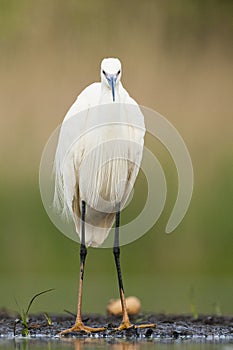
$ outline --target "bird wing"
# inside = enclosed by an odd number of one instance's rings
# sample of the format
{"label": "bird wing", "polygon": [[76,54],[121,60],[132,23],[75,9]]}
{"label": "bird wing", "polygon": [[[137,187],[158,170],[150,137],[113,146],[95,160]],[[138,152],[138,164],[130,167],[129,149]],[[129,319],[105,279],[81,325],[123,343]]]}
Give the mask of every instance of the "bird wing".
{"label": "bird wing", "polygon": [[58,213],[61,213],[66,219],[70,219],[73,215],[72,202],[78,187],[78,174],[77,174],[74,162],[81,162],[83,151],[82,147],[73,147],[85,132],[85,126],[89,108],[91,107],[91,101],[93,104],[93,96],[95,96],[94,91],[98,93],[100,90],[100,83],[93,83],[81,92],[66,114],[61,126],[57,146],[54,162],[55,187],[53,204]]}

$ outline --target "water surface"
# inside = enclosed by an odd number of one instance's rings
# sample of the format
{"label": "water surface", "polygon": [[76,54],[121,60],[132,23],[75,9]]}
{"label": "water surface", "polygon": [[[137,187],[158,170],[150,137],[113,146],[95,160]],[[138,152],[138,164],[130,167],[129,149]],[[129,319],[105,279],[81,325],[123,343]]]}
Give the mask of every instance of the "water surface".
{"label": "water surface", "polygon": [[0,340],[0,348],[5,349],[21,349],[25,350],[34,349],[49,350],[54,349],[59,350],[57,349],[92,350],[96,349],[123,350],[150,350],[154,349],[161,350],[233,350],[233,344],[225,342],[218,342],[188,341],[190,340],[181,341],[167,340],[163,342],[156,340],[126,340],[110,339],[106,340],[102,339],[64,339],[54,339],[50,340],[44,339],[29,339],[15,338],[17,339]]}

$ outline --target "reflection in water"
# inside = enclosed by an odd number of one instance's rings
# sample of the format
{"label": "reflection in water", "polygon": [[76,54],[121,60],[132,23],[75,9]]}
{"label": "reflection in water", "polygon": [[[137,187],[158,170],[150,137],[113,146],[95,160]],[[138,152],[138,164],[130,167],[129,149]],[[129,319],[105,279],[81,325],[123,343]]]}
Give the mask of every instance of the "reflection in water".
{"label": "reflection in water", "polygon": [[57,350],[59,349],[66,350],[64,349],[83,350],[105,349],[107,348],[113,350],[148,350],[154,348],[155,344],[145,341],[141,342],[135,341],[128,341],[112,339],[98,339],[94,338],[78,339],[70,338],[58,339],[60,338],[47,340],[45,339],[21,338],[16,338],[14,339],[0,340],[0,348],[5,349],[9,348],[17,350],[28,350],[32,349],[49,350],[53,349]]}
{"label": "reflection in water", "polygon": [[52,339],[20,338],[16,338],[12,339],[0,339],[0,349],[31,350],[29,349],[50,350],[64,350],[68,349],[77,350],[92,350],[96,349],[100,350],[104,349],[113,350],[150,350],[154,349],[159,350],[233,350],[233,344],[222,341],[223,342],[205,342],[204,340],[200,341],[183,340],[147,339],[149,340],[142,339],[126,340],[109,338],[107,339],[99,339],[95,338],[77,339],[72,338],[62,339],[56,338]]}
{"label": "reflection in water", "polygon": [[82,339],[65,339],[66,343],[72,343],[73,349],[76,350],[85,350],[102,349],[106,349],[107,347],[112,350],[133,350],[148,349],[152,348],[151,345],[155,346],[155,345],[145,342],[143,342],[143,344],[136,341],[125,341],[112,339],[108,340],[105,340],[93,339],[88,338],[84,340]]}

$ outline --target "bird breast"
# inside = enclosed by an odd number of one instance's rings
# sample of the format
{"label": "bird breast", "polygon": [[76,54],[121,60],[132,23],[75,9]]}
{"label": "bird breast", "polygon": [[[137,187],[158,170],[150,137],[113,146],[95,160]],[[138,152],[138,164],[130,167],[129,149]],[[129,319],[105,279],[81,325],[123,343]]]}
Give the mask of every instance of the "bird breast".
{"label": "bird breast", "polygon": [[114,212],[117,203],[125,201],[133,186],[130,182],[130,176],[133,169],[138,167],[136,160],[134,155],[138,152],[137,145],[132,139],[131,131],[128,126],[122,125],[105,125],[90,131],[80,141],[78,147],[82,148],[82,158],[79,165],[79,185],[80,197],[91,207],[102,212]]}

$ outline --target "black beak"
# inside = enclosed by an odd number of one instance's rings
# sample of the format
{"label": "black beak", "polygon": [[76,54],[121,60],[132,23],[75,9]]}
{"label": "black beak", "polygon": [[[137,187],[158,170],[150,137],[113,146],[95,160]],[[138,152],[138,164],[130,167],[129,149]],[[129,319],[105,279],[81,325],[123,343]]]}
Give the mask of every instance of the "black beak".
{"label": "black beak", "polygon": [[109,84],[111,88],[113,100],[114,103],[115,100],[115,89],[116,81],[117,77],[114,75],[109,75],[107,78]]}

